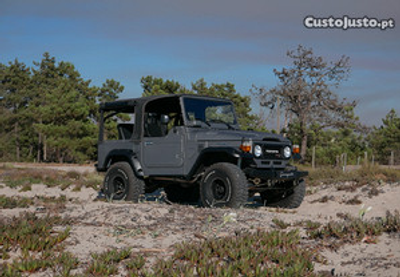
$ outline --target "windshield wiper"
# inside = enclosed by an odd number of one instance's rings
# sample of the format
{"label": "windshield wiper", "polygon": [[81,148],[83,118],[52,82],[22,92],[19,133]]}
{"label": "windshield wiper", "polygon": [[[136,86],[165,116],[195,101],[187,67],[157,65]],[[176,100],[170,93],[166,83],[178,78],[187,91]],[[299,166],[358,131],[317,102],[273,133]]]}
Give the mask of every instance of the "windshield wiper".
{"label": "windshield wiper", "polygon": [[[199,118],[196,118],[195,121],[197,124],[197,121],[205,124],[209,127],[211,128],[211,124],[208,122]],[[200,126],[196,124],[192,126],[195,126],[202,127]]]}
{"label": "windshield wiper", "polygon": [[208,123],[211,126],[209,123],[211,122],[212,123],[220,123],[224,124],[229,128],[227,129],[236,130],[236,128],[235,128],[230,124],[222,120],[216,119],[212,119],[214,120],[210,120],[204,123]]}

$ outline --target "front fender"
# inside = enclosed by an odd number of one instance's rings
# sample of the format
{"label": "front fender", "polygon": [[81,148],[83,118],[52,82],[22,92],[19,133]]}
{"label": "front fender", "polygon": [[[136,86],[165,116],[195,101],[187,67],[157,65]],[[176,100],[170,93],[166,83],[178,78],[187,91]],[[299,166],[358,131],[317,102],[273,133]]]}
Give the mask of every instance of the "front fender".
{"label": "front fender", "polygon": [[227,162],[231,163],[236,164],[240,167],[240,163],[243,158],[251,158],[254,156],[249,153],[245,153],[238,149],[231,147],[211,147],[204,149],[200,152],[198,157],[188,175],[188,178],[192,178],[196,173],[199,173],[199,169],[203,166],[208,166],[215,163],[222,162]]}

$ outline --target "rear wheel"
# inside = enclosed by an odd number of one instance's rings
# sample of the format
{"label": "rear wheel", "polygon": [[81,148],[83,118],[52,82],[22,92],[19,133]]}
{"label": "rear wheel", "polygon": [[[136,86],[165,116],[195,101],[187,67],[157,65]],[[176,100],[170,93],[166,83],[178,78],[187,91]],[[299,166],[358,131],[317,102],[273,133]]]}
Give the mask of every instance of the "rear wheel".
{"label": "rear wheel", "polygon": [[129,163],[125,162],[117,162],[109,168],[105,177],[104,184],[104,192],[108,199],[115,200],[125,200],[129,201],[138,202],[140,195],[144,194],[144,182],[136,177]]}
{"label": "rear wheel", "polygon": [[205,172],[200,185],[200,194],[203,205],[207,207],[218,207],[225,206],[235,208],[245,205],[248,199],[247,179],[242,170],[235,165],[228,163],[218,163],[209,167]]}
{"label": "rear wheel", "polygon": [[298,208],[301,204],[304,198],[306,191],[306,185],[304,180],[300,180],[298,185],[291,190],[283,193],[273,194],[272,192],[268,191],[261,193],[261,197],[265,205],[271,207],[287,208],[290,209]]}

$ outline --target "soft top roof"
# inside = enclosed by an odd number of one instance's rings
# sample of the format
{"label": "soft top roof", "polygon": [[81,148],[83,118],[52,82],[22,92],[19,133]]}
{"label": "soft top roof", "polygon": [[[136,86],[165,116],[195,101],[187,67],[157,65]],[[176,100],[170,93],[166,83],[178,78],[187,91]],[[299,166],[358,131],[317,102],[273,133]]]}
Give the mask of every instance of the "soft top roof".
{"label": "soft top roof", "polygon": [[100,109],[105,111],[116,110],[121,110],[121,111],[133,109],[131,108],[138,105],[144,105],[144,104],[153,100],[167,98],[174,98],[185,97],[200,98],[213,100],[231,102],[230,100],[222,98],[218,98],[209,96],[198,95],[194,94],[169,94],[165,95],[160,95],[150,96],[138,98],[123,99],[110,102],[101,103],[100,105]]}

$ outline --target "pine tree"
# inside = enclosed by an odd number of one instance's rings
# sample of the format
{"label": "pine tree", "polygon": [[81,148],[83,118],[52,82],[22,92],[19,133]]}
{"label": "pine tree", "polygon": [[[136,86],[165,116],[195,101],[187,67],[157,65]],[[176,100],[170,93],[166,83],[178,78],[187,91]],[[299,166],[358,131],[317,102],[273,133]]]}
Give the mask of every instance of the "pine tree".
{"label": "pine tree", "polygon": [[388,163],[392,150],[396,158],[397,162],[400,160],[400,118],[394,109],[391,109],[384,119],[382,119],[382,124],[379,128],[375,127],[369,137],[369,140],[374,152],[378,159],[382,163]]}
{"label": "pine tree", "polygon": [[[30,98],[29,91],[31,86],[30,69],[25,64],[20,62],[16,59],[14,62],[10,62],[9,66],[1,65],[0,70],[0,81],[1,79],[0,95],[1,99],[0,106],[3,111],[1,120],[3,128],[1,131],[3,134],[4,143],[6,144],[3,151],[9,151],[9,157],[15,158],[15,160],[20,161],[21,159],[21,152],[24,146],[24,142],[29,144],[29,137],[23,136],[27,133],[24,131],[29,121],[26,114],[27,107]],[[11,144],[15,150],[13,152],[10,148]]]}
{"label": "pine tree", "polygon": [[44,160],[63,162],[67,161],[72,162],[83,162],[88,156],[92,156],[95,152],[96,130],[96,126],[90,118],[91,110],[93,111],[96,93],[89,87],[90,81],[84,81],[78,72],[71,63],[65,62],[56,63],[55,58],[45,53],[41,62],[35,64],[37,68],[33,69],[33,80],[35,85],[34,94],[35,95],[30,106],[30,111],[35,117],[35,122],[34,127],[37,134],[39,147],[38,146],[37,161]]}

